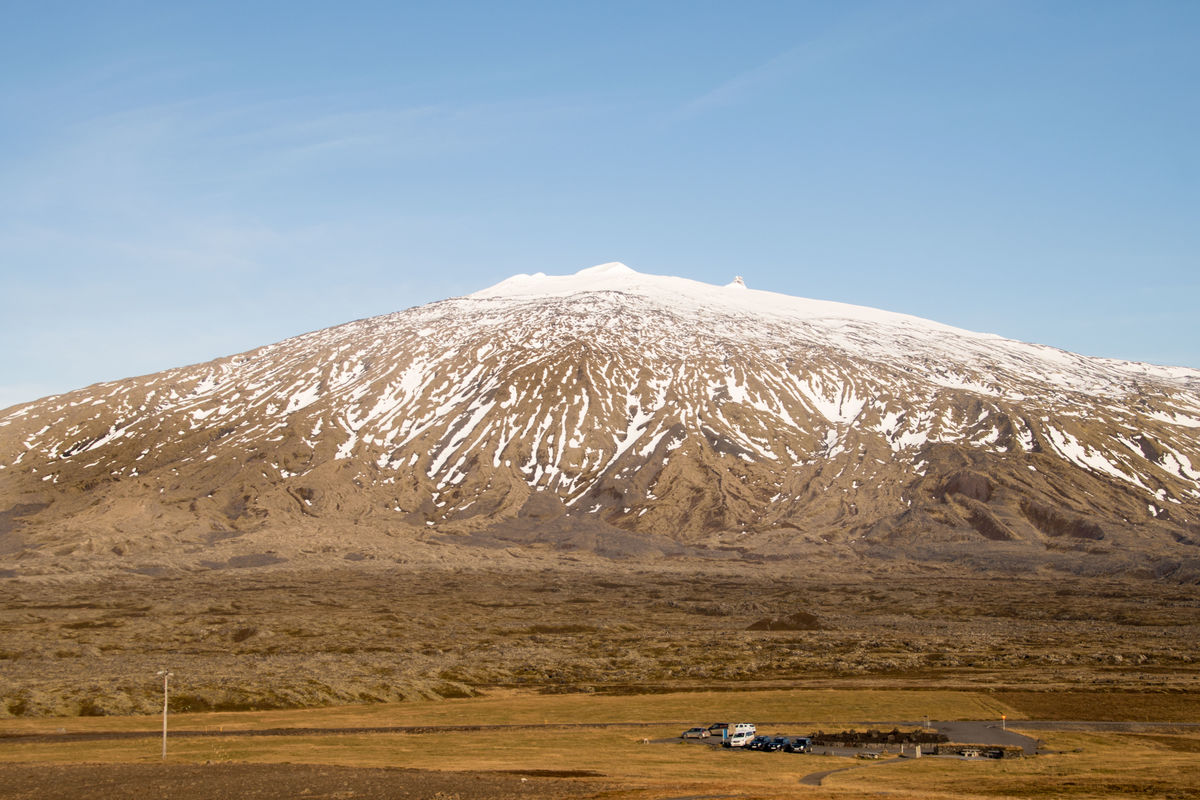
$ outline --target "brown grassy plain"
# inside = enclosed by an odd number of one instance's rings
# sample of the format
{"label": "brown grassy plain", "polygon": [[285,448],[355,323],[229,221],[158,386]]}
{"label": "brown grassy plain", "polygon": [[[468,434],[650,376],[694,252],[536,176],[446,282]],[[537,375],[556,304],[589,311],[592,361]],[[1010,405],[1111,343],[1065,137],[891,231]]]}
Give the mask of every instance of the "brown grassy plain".
{"label": "brown grassy plain", "polygon": [[[589,697],[516,693],[484,698],[308,710],[178,715],[172,723],[180,732],[171,738],[167,766],[269,764],[285,776],[299,764],[349,768],[348,781],[377,776],[379,770],[401,768],[420,771],[407,776],[414,782],[429,771],[469,786],[480,775],[558,776],[533,796],[568,796],[562,782],[570,783],[570,796],[650,798],[701,796],[847,798],[882,793],[898,798],[1106,797],[1186,798],[1200,785],[1200,729],[1155,728],[1154,732],[1098,731],[1029,731],[1044,740],[1046,752],[1033,758],[1002,762],[934,758],[869,761],[835,757],[740,752],[675,741],[680,726],[659,720],[702,720],[730,714],[759,719],[797,717],[790,730],[801,733],[825,720],[832,724],[857,719],[864,707],[905,718],[921,707],[937,718],[1016,709],[999,703],[986,692],[918,691],[798,690]],[[33,733],[59,722],[68,732],[145,731],[143,739],[79,740],[57,734],[37,740],[9,740],[0,756],[0,797],[7,775],[53,774],[54,765],[92,764],[99,775],[129,765],[152,765],[160,762],[155,720],[142,717],[63,720],[9,720],[0,727],[4,733]],[[395,724],[415,726],[415,732],[357,733],[347,729]],[[289,727],[306,729],[297,735],[245,736],[233,732]],[[801,785],[800,778],[818,772],[831,772],[818,787]],[[445,728],[494,724],[521,726],[501,731]],[[196,736],[182,732],[221,729],[222,735]],[[223,773],[215,769],[207,774],[219,783]],[[46,773],[28,772],[38,764]]]}
{"label": "brown grassy plain", "polygon": [[[854,581],[769,564],[700,574],[630,568],[471,572],[352,567],[304,572],[261,570],[206,572],[170,578],[132,576],[3,581],[0,585],[0,717],[152,714],[161,702],[155,672],[166,666],[175,672],[173,711],[293,708],[470,696],[511,688],[594,694],[758,688],[943,688],[1033,692],[1021,701],[1035,709],[1040,692],[1119,690],[1168,696],[1200,691],[1200,590],[1174,584],[1065,577],[993,580],[970,575],[870,575]],[[1175,701],[1165,698],[1151,716],[1166,720]]]}
{"label": "brown grassy plain", "polygon": [[[874,573],[855,579],[769,564],[710,570],[568,565],[552,570],[412,570],[359,564],[340,569],[201,572],[168,578],[137,576],[17,579],[0,582],[0,735],[11,735],[0,751],[0,797],[68,797],[89,785],[82,763],[107,787],[209,786],[208,797],[338,796],[342,779],[371,796],[442,796],[659,798],[700,796],[849,798],[884,792],[893,797],[1196,797],[1200,711],[1200,592],[1179,584],[1054,576],[996,581],[969,574]],[[664,742],[692,724],[743,719],[795,733],[932,719],[996,719],[1004,714],[1018,730],[1022,720],[1126,721],[1082,730],[1030,729],[1051,752],[1018,762],[968,762],[938,759],[869,762],[831,757],[741,753]],[[170,758],[159,764],[156,733],[162,692],[154,673],[164,666],[173,670]],[[85,740],[71,734],[140,732],[141,738]],[[291,735],[237,736],[237,731],[292,728]],[[799,783],[814,772],[831,772],[818,787]]]}

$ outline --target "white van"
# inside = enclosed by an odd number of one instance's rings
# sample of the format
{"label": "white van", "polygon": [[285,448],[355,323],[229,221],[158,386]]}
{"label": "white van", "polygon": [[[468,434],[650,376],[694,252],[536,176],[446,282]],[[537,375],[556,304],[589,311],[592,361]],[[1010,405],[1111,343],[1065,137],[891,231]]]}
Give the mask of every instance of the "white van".
{"label": "white van", "polygon": [[754,724],[748,723],[737,723],[729,726],[728,735],[722,745],[726,747],[745,747],[756,735],[756,728]]}

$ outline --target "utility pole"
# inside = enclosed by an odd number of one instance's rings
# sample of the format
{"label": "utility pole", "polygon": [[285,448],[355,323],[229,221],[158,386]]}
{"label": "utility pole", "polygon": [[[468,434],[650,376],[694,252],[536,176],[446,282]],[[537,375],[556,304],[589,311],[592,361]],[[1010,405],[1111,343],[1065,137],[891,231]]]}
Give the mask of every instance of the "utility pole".
{"label": "utility pole", "polygon": [[167,741],[168,709],[168,681],[174,674],[166,670],[160,670],[157,674],[163,678],[163,714],[162,737],[162,759],[166,759]]}

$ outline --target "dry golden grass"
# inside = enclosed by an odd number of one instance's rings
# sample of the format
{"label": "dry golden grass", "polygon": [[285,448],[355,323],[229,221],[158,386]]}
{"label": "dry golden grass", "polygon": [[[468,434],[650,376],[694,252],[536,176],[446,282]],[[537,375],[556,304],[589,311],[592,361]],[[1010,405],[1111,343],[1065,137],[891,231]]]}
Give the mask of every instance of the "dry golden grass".
{"label": "dry golden grass", "polygon": [[[853,764],[853,760],[779,754],[775,757],[690,743],[642,743],[642,735],[660,739],[678,734],[675,727],[646,729],[635,735],[628,730],[530,729],[514,734],[482,734],[471,732],[420,734],[328,735],[324,736],[179,738],[170,742],[169,763],[202,763],[206,761],[232,761],[262,763],[306,763],[358,767],[403,767],[452,771],[526,771],[553,770],[595,773],[631,786],[674,788],[691,786],[709,792],[714,786],[766,795],[782,786],[797,787],[800,777],[811,771]],[[56,743],[17,743],[5,747],[2,759],[30,763],[152,763],[159,760],[158,740],[151,739],[96,742]]]}
{"label": "dry golden grass", "polygon": [[[740,752],[694,744],[662,743],[645,744],[628,730],[540,729],[505,734],[454,732],[428,734],[310,735],[291,737],[239,737],[183,738],[172,741],[169,763],[232,761],[260,763],[307,763],[359,767],[404,767],[450,771],[537,770],[586,771],[605,776],[642,796],[733,793],[751,797],[847,798],[883,793],[892,798],[1108,798],[1113,797],[1194,798],[1200,783],[1200,735],[1142,735],[1115,733],[1042,733],[1053,753],[1029,759],[1005,761],[929,758],[866,762],[843,758]],[[4,759],[31,762],[151,763],[158,760],[158,742],[152,739],[67,744],[19,743],[5,748]],[[801,786],[804,774],[840,769],[826,778],[821,788]],[[676,734],[675,728],[652,728],[639,732],[656,739]]]}
{"label": "dry golden grass", "polygon": [[1200,693],[1166,692],[1095,691],[1081,692],[1029,692],[1000,690],[991,695],[995,700],[1018,710],[1024,719],[1184,722],[1200,722]]}
{"label": "dry golden grass", "polygon": [[[687,692],[624,696],[575,694],[547,695],[507,690],[485,697],[295,710],[171,714],[170,725],[173,730],[237,730],[304,727],[329,728],[468,725],[615,724],[669,723],[672,727],[717,721],[795,722],[817,727],[883,721],[915,721],[927,716],[933,719],[997,719],[1003,714],[1014,720],[1021,714],[989,692],[885,690],[806,690],[800,689],[727,692]],[[159,717],[122,717],[14,718],[0,720],[0,733],[35,733],[158,730]]]}
{"label": "dry golden grass", "polygon": [[1193,734],[1147,738],[1118,733],[1040,733],[1053,752],[1038,757],[1011,761],[922,759],[899,761],[868,769],[855,769],[829,776],[824,786],[856,796],[880,792],[897,793],[930,798],[1060,798],[1195,798],[1200,795],[1200,760],[1193,749],[1200,745],[1200,736]]}
{"label": "dry golden grass", "polygon": [[[402,767],[458,772],[559,770],[593,773],[626,787],[629,798],[724,794],[757,797],[850,798],[885,792],[890,798],[1102,798],[1131,796],[1177,800],[1196,797],[1200,787],[1200,733],[1037,732],[1051,752],[1034,758],[1001,762],[931,758],[865,762],[846,758],[729,751],[700,744],[652,741],[678,736],[681,723],[739,719],[793,721],[814,726],[849,726],[856,722],[938,717],[1017,716],[989,693],[953,692],[799,690],[725,693],[682,693],[625,697],[545,696],[512,692],[495,697],[296,711],[180,715],[171,720],[174,730],[428,726],[513,724],[531,726],[507,731],[442,730],[420,733],[338,733],[279,736],[175,736],[170,739],[168,763],[240,762],[317,764],[356,767]],[[152,737],[102,741],[8,741],[0,752],[0,761],[32,763],[156,763],[159,759],[159,739]],[[0,733],[50,731],[154,731],[157,720],[142,717],[2,721]],[[800,785],[803,775],[832,770],[820,788]],[[582,723],[613,723],[610,728],[568,727]]]}

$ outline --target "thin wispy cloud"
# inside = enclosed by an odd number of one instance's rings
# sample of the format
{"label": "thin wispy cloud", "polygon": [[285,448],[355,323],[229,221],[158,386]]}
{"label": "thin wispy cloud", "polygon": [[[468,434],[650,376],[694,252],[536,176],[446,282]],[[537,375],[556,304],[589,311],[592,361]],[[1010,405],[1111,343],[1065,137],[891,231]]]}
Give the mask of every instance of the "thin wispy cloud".
{"label": "thin wispy cloud", "polygon": [[677,118],[684,119],[760,98],[779,91],[782,85],[801,77],[820,81],[822,71],[853,61],[857,55],[945,19],[963,9],[961,5],[948,4],[919,7],[878,5],[854,10],[827,29],[802,33],[800,42],[720,82],[703,93],[684,102],[674,113]]}
{"label": "thin wispy cloud", "polygon": [[819,46],[811,44],[802,44],[784,51],[764,62],[732,77],[713,87],[701,95],[686,102],[674,113],[677,118],[689,118],[737,103],[756,93],[770,90],[774,84],[785,80],[801,71],[805,66],[819,62],[823,56]]}

